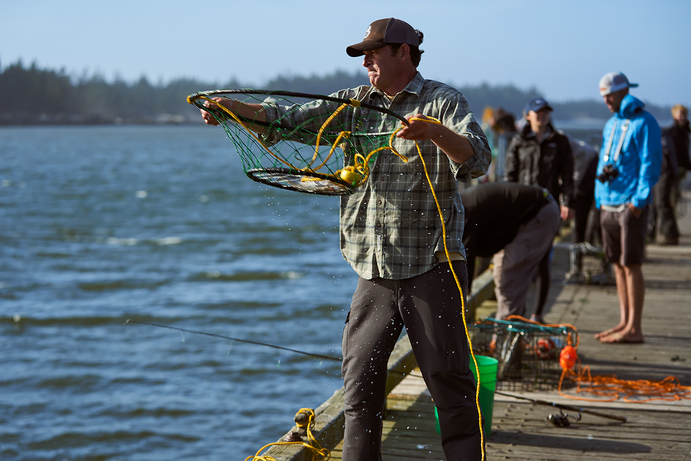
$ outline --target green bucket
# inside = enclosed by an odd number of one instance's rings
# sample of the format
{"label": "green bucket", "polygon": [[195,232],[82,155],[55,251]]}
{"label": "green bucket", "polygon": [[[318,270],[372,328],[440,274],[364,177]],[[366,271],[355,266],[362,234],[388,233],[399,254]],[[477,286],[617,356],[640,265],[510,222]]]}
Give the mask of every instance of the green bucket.
{"label": "green bucket", "polygon": [[[480,374],[480,388],[478,397],[480,408],[485,420],[483,426],[484,435],[487,436],[491,434],[492,419],[496,386],[498,364],[498,360],[491,357],[475,355]],[[436,430],[440,434],[440,429],[437,409],[435,408]],[[477,382],[477,376],[474,364],[471,360],[470,368]]]}

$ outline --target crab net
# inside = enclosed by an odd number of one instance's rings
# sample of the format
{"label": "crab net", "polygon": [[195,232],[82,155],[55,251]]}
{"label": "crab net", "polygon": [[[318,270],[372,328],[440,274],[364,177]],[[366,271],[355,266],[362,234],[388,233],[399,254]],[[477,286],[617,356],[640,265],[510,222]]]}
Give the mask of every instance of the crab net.
{"label": "crab net", "polygon": [[[246,175],[257,182],[300,192],[323,195],[348,195],[367,180],[372,162],[384,151],[390,151],[404,161],[408,160],[394,148],[395,133],[407,123],[406,119],[384,108],[362,103],[357,100],[283,91],[241,89],[237,90],[217,90],[201,92],[188,96],[187,101],[209,114],[224,130],[242,161],[242,166]],[[220,98],[237,101],[226,105],[219,103]]]}

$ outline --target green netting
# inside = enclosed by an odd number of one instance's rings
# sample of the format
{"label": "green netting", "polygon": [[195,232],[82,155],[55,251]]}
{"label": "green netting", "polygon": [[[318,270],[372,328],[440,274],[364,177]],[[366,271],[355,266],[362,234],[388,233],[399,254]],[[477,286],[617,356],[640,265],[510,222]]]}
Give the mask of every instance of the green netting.
{"label": "green netting", "polygon": [[578,343],[578,333],[574,326],[568,325],[542,325],[514,319],[501,320],[488,317],[468,327],[474,353],[495,358],[498,362],[497,373],[498,389],[511,390],[538,391],[555,389],[559,386],[562,369],[559,362],[560,352],[565,346]]}
{"label": "green netting", "polygon": [[[320,95],[288,92],[244,89],[246,90],[216,90],[197,93],[188,97],[188,102],[209,113],[222,126],[241,159],[244,171],[253,180],[274,186],[302,192],[326,195],[347,195],[364,182],[369,174],[369,167],[377,156],[387,150],[405,160],[393,147],[395,132],[408,122],[389,110],[355,101]],[[240,101],[242,105],[234,104],[233,110],[213,102],[218,97]]]}

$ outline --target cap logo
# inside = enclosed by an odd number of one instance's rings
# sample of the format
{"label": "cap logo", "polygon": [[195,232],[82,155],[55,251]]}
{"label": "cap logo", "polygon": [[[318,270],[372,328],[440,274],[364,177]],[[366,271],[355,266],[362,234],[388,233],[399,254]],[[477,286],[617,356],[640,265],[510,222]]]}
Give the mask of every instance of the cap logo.
{"label": "cap logo", "polygon": [[372,31],[372,29],[371,25],[370,25],[367,30],[365,35],[364,39],[366,39],[368,38]]}

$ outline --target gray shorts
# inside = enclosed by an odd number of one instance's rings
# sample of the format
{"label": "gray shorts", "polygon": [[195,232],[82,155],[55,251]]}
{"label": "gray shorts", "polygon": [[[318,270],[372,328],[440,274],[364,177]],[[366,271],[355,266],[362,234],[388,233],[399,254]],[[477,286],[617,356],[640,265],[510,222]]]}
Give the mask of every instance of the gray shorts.
{"label": "gray shorts", "polygon": [[608,262],[618,264],[622,266],[640,265],[643,261],[645,252],[645,239],[647,230],[648,214],[648,206],[644,207],[640,216],[636,218],[628,206],[622,212],[616,212],[601,210],[600,217],[602,232],[603,247]]}

